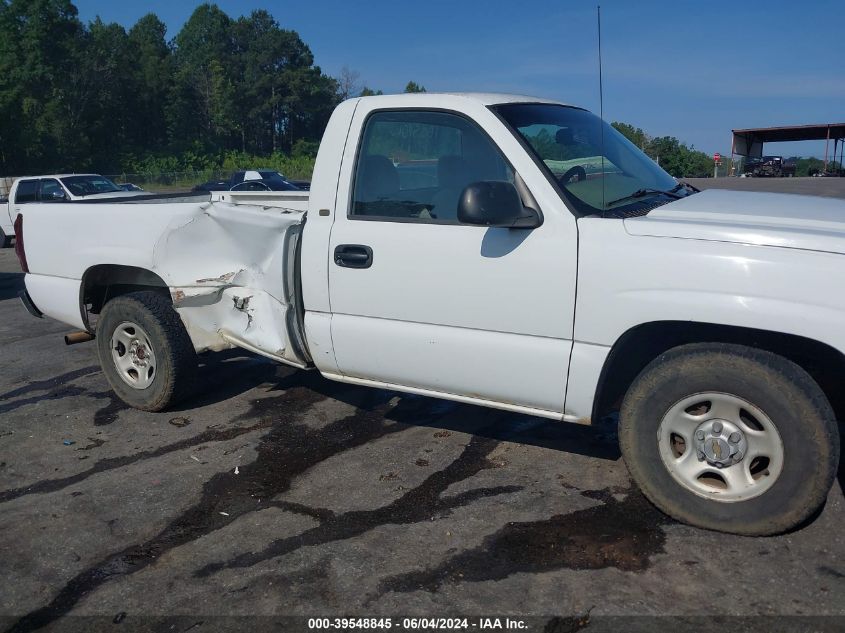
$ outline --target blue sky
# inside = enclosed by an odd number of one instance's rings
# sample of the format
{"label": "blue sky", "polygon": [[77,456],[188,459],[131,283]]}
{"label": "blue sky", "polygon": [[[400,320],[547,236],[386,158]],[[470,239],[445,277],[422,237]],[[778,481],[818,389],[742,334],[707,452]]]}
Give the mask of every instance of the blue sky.
{"label": "blue sky", "polygon": [[[603,0],[602,7],[605,118],[629,122],[654,135],[672,135],[709,153],[730,151],[730,129],[736,128],[845,121],[845,0],[737,2],[712,1]],[[598,111],[598,93],[595,2],[575,0],[556,2],[486,0],[482,2],[428,0],[421,2],[371,0],[367,2],[341,1],[220,0],[217,4],[233,18],[261,7],[271,12],[283,27],[298,31],[325,72],[335,76],[344,65],[358,72],[366,85],[389,92],[399,92],[410,79],[422,84],[430,91],[469,90],[515,92],[562,100]],[[175,35],[199,2],[176,0],[146,0],[142,2],[115,2],[111,0],[75,0],[83,21],[97,17],[129,27],[146,12],[154,12],[168,25],[168,39]],[[766,154],[823,155],[824,142],[766,145]]]}

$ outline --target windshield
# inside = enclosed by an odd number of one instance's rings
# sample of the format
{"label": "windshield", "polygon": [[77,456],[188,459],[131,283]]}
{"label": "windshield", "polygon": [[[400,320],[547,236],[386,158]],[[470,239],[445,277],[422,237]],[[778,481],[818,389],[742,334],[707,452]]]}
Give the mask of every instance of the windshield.
{"label": "windshield", "polygon": [[98,194],[118,192],[124,191],[110,180],[102,176],[96,175],[85,175],[83,176],[74,176],[66,177],[61,179],[63,183],[72,194],[78,196],[84,196]]}
{"label": "windshield", "polygon": [[652,207],[690,193],[615,129],[588,111],[574,107],[551,104],[507,104],[493,108],[530,147],[537,158],[555,180],[566,197],[580,213],[587,214],[647,205]]}

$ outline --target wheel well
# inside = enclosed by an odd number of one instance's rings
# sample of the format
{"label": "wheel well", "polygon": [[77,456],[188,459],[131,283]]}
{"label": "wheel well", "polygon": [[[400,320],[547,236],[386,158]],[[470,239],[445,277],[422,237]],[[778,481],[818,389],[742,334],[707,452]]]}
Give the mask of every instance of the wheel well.
{"label": "wheel well", "polygon": [[741,344],[775,353],[796,363],[811,375],[825,393],[839,419],[845,419],[845,396],[840,388],[842,377],[845,372],[845,356],[837,350],[821,342],[800,336],[750,328],[694,322],[664,321],[643,324],[630,329],[619,338],[609,353],[599,378],[593,409],[593,419],[597,420],[618,408],[628,388],[636,377],[650,362],[669,349],[683,344],[704,342]]}
{"label": "wheel well", "polygon": [[142,290],[152,290],[160,293],[171,301],[168,285],[156,274],[143,268],[130,266],[104,264],[94,266],[88,269],[83,276],[80,288],[80,307],[83,321],[88,331],[93,331],[93,325],[90,318],[92,314],[99,314],[106,302],[115,297]]}

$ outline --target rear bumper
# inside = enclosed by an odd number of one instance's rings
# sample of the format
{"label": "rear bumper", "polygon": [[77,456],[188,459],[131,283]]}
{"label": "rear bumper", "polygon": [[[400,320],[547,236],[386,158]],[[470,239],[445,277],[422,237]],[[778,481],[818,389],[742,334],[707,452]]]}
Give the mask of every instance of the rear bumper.
{"label": "rear bumper", "polygon": [[36,307],[28,293],[27,290],[21,290],[19,293],[19,297],[22,303],[28,312],[33,316],[39,318],[43,318],[43,313]]}

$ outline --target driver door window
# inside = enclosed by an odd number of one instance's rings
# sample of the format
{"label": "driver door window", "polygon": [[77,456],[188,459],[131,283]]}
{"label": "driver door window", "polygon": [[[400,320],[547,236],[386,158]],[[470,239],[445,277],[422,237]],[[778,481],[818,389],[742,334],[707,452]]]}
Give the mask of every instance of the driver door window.
{"label": "driver door window", "polygon": [[39,201],[44,202],[60,202],[65,201],[66,195],[63,189],[57,180],[53,179],[45,179],[40,181]]}
{"label": "driver door window", "polygon": [[513,181],[513,171],[489,138],[473,123],[458,115],[441,112],[411,111],[375,112],[367,119],[357,162],[350,219],[374,219],[457,224],[458,201],[463,189],[471,183],[483,180]]}

